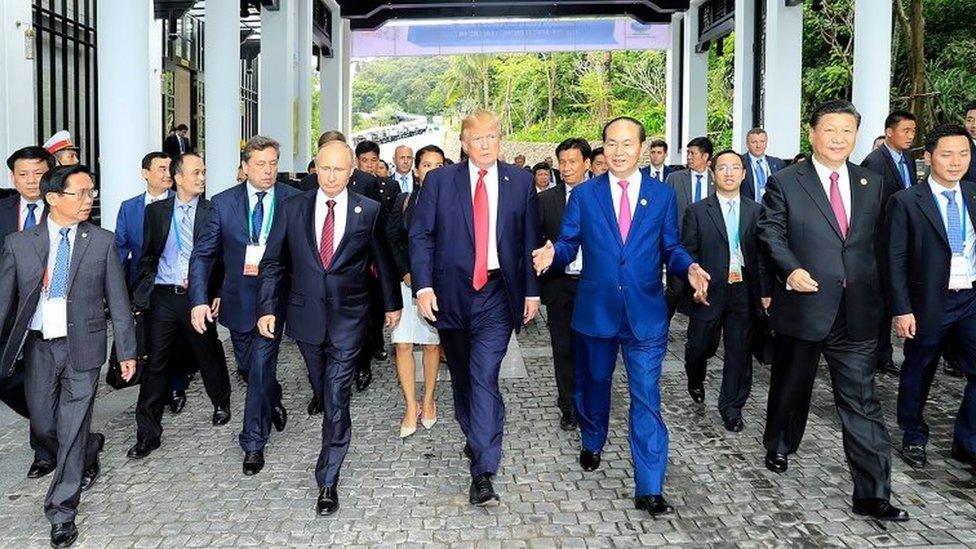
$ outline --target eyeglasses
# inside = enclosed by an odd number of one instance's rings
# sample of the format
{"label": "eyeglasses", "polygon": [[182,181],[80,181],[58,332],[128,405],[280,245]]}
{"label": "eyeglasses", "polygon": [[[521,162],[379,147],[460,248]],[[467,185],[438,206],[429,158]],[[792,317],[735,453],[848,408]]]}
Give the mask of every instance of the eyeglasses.
{"label": "eyeglasses", "polygon": [[90,188],[92,189],[83,189],[76,192],[72,192],[62,191],[58,194],[77,196],[81,198],[81,199],[90,198],[94,200],[98,197],[99,193],[98,189]]}
{"label": "eyeglasses", "polygon": [[715,167],[715,171],[725,173],[733,173],[743,170],[742,166],[736,165],[720,165]]}

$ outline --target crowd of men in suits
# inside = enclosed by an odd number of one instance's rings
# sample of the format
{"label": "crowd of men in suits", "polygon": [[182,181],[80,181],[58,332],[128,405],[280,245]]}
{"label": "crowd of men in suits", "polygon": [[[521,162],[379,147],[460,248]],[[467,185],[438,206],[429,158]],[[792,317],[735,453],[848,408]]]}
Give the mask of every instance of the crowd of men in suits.
{"label": "crowd of men in suits", "polygon": [[[605,124],[600,149],[576,137],[559,143],[552,160],[529,169],[500,162],[502,137],[498,118],[482,111],[463,119],[460,137],[464,158],[416,177],[419,155],[401,145],[384,172],[377,143],[350,145],[339,131],[325,132],[306,178],[291,184],[278,181],[278,143],[256,135],[242,148],[240,184],[206,199],[206,166],[180,127],[167,139],[167,150],[147,153],[141,164],[146,190],[121,204],[114,234],[88,222],[98,192],[69,137],[17,150],[6,160],[16,193],[0,201],[0,228],[6,238],[0,264],[0,399],[30,421],[31,479],[54,473],[44,504],[55,548],[74,544],[79,495],[97,481],[104,436],[89,430],[99,371],[107,356],[107,320],[113,322],[113,358],[126,381],[139,377],[135,441],[127,457],[143,460],[161,445],[164,408],[178,414],[185,404],[188,372],[198,369],[218,427],[230,421],[231,383],[216,323],[229,329],[237,372],[247,385],[241,431],[242,473],[260,474],[271,433],[288,425],[276,368],[283,333],[297,342],[313,392],[307,412],[323,414],[321,446],[315,470],[318,515],[337,512],[340,471],[351,440],[350,392],[370,387],[372,359],[386,359],[383,329],[397,327],[406,304],[436,328],[451,373],[454,404],[470,468],[469,501],[488,506],[501,499],[491,483],[501,460],[505,410],[497,376],[512,333],[535,318],[541,301],[547,308],[561,429],[580,432],[580,466],[587,472],[599,469],[608,433],[612,373],[621,347],[631,396],[629,436],[635,474],[635,506],[655,516],[673,511],[664,494],[669,434],[661,413],[659,382],[670,320],[677,310],[689,317],[685,355],[688,394],[698,405],[705,401],[706,363],[725,342],[717,411],[730,433],[746,429],[742,411],[751,393],[755,335],[772,331],[771,381],[763,436],[766,468],[784,474],[803,437],[820,357],[828,365],[853,481],[852,511],[878,520],[908,520],[908,513],[890,503],[890,440],[875,391],[876,372],[899,374],[897,421],[904,434],[898,453],[910,467],[925,467],[929,431],[922,414],[942,354],[967,381],[953,433],[953,458],[976,467],[976,105],[967,106],[965,126],[940,124],[926,135],[921,179],[913,151],[917,123],[911,113],[896,110],[887,118],[884,141],[859,166],[850,162],[861,119],[853,104],[832,100],[812,110],[808,135],[813,154],[791,165],[766,153],[769,135],[759,127],[746,134],[747,152],[717,151],[706,136],[687,142],[685,167],[666,166],[667,143],[648,139],[640,121],[622,116]],[[402,193],[413,193],[407,232],[390,230],[391,209]],[[905,360],[899,369],[891,358],[891,330],[905,340]],[[411,305],[400,293],[399,279],[409,279]],[[137,330],[145,332],[146,349],[137,349]],[[651,164],[638,168],[645,145]]]}

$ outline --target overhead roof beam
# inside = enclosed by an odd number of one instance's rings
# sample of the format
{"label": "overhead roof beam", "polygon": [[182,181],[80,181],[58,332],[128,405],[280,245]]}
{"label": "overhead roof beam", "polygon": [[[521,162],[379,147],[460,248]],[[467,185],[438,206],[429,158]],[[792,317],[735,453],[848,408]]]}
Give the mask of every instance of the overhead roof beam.
{"label": "overhead roof beam", "polygon": [[444,7],[416,9],[399,9],[394,12],[382,12],[367,18],[350,18],[350,25],[353,30],[375,30],[391,20],[413,20],[510,17],[525,18],[548,18],[582,16],[628,16],[644,24],[670,22],[671,16],[634,3],[604,5],[597,7],[590,5],[555,5],[551,2],[546,5],[523,6],[519,5],[473,7],[469,4],[462,8],[456,7]]}

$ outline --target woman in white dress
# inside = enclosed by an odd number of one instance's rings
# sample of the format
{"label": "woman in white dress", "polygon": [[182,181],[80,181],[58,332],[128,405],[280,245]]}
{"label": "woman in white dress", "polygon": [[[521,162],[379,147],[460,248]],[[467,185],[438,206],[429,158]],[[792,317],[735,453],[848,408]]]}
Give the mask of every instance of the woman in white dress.
{"label": "woman in white dress", "polygon": [[[440,357],[439,339],[436,329],[420,316],[412,295],[409,257],[408,234],[409,223],[426,175],[430,171],[444,165],[444,152],[436,145],[428,145],[418,150],[415,156],[417,174],[414,190],[398,195],[389,217],[387,231],[396,264],[402,280],[401,287],[404,307],[399,324],[392,333],[391,339],[395,346],[397,372],[405,400],[405,413],[400,426],[400,437],[405,438],[415,433],[419,422],[429,430],[437,421],[435,397],[435,389]],[[413,352],[414,345],[422,345],[424,376],[424,388],[423,401],[419,404],[416,399],[415,374],[416,367]]]}

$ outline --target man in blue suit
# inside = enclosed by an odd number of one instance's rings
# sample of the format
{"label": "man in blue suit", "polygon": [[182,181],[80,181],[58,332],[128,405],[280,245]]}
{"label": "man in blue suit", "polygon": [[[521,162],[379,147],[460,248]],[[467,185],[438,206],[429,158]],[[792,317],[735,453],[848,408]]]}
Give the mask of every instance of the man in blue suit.
{"label": "man in blue suit", "polygon": [[666,164],[668,149],[667,141],[656,139],[651,141],[648,147],[648,153],[650,165],[641,169],[642,176],[655,179],[660,182],[664,183],[669,175],[676,170],[671,166]]}
{"label": "man in blue suit", "polygon": [[[276,372],[281,330],[273,340],[261,337],[256,327],[259,264],[264,253],[275,211],[286,199],[300,192],[286,184],[276,184],[278,160],[280,147],[275,140],[261,136],[254,136],[248,140],[242,153],[241,167],[247,180],[214,196],[211,201],[211,212],[192,250],[189,273],[189,290],[192,307],[191,315],[194,328],[202,335],[206,330],[206,322],[217,320],[230,330],[238,369],[248,382],[242,431],[238,439],[244,452],[243,473],[248,476],[258,474],[265,464],[263,450],[269,438],[271,425],[279,432],[286,427],[287,413],[281,402],[281,388],[276,378]],[[225,273],[218,304],[208,300],[208,283],[219,254],[223,261]],[[283,322],[285,299],[278,301],[282,308],[278,317]],[[280,285],[282,293],[287,294],[288,279]]]}
{"label": "man in blue suit", "polygon": [[[368,294],[371,265],[376,265],[386,326],[393,329],[399,321],[402,304],[397,274],[385,235],[381,204],[347,189],[352,170],[352,149],[343,141],[332,141],[321,148],[316,157],[316,173],[320,188],[283,201],[277,214],[265,256],[260,265],[258,300],[258,329],[265,338],[275,339],[282,330],[277,324],[278,313],[287,295],[287,333],[296,341],[305,361],[315,393],[323,407],[321,447],[315,471],[319,492],[316,510],[321,517],[334,514],[339,508],[337,489],[341,465],[348,450],[351,434],[349,403],[357,358],[370,321],[369,312],[371,305]],[[280,291],[285,276],[291,277],[290,294]]]}
{"label": "man in blue suit", "polygon": [[629,431],[636,481],[635,506],[655,516],[673,511],[662,495],[668,452],[668,433],[660,412],[659,378],[666,349],[669,322],[662,281],[662,267],[666,265],[670,274],[686,279],[694,290],[694,299],[705,304],[709,277],[680,244],[678,232],[676,196],[673,189],[657,180],[644,177],[636,167],[645,137],[644,127],[634,118],[620,117],[605,125],[603,136],[610,172],[586,182],[572,193],[563,220],[562,233],[554,246],[550,241],[533,253],[537,273],[550,268],[560,269],[573,261],[581,245],[583,249],[583,267],[573,314],[575,379],[575,396],[581,431],[580,463],[585,472],[597,469],[608,432],[612,376],[619,348],[622,344],[631,398]]}
{"label": "man in blue suit", "polygon": [[[976,101],[972,101],[965,106],[965,128],[970,137],[970,154],[971,158],[976,158]],[[976,161],[971,162],[965,178],[968,181],[972,181],[976,182]]]}
{"label": "man in blue suit", "polygon": [[466,117],[461,124],[461,144],[470,161],[436,169],[427,176],[414,213],[410,233],[411,274],[421,314],[437,327],[451,373],[456,417],[466,438],[465,453],[470,460],[471,483],[468,500],[475,505],[487,505],[499,501],[491,481],[500,463],[505,409],[498,385],[498,373],[513,330],[534,319],[540,303],[538,283],[533,271],[531,253],[537,244],[538,214],[532,175],[519,167],[499,162],[501,131],[496,115],[483,111]]}
{"label": "man in blue suit", "polygon": [[766,154],[768,143],[768,133],[762,128],[751,128],[746,136],[747,153],[742,156],[746,168],[744,181],[740,189],[741,196],[761,203],[762,197],[765,192],[766,182],[769,176],[785,168],[786,164],[782,159]]}

